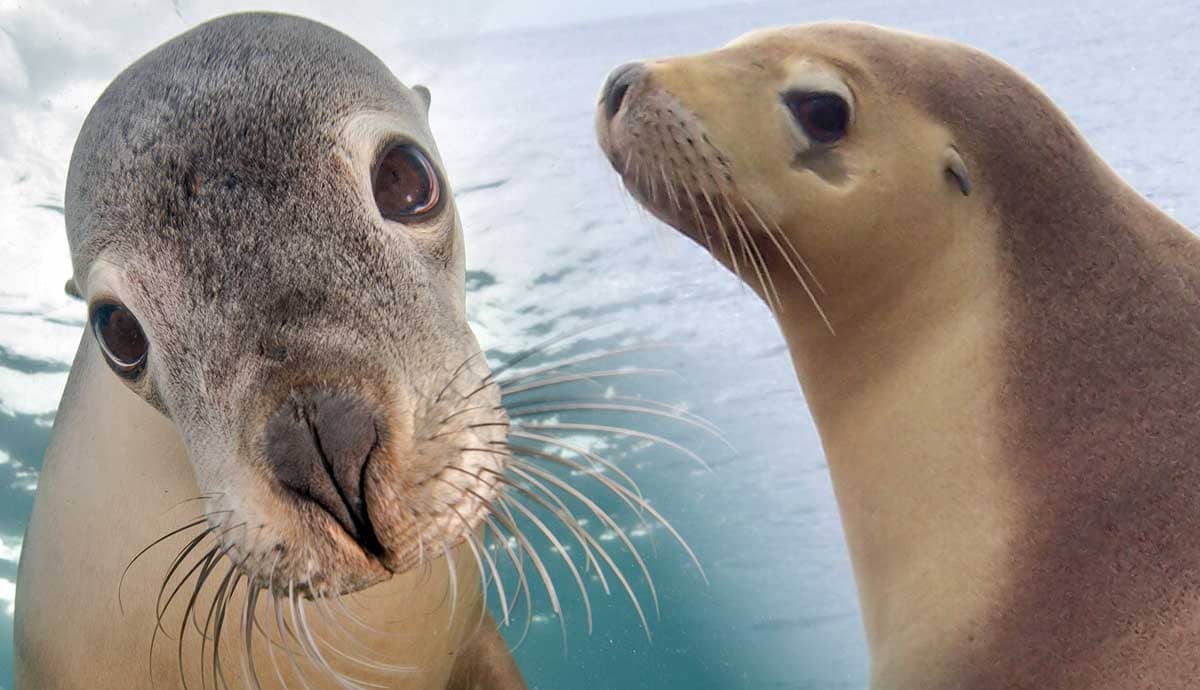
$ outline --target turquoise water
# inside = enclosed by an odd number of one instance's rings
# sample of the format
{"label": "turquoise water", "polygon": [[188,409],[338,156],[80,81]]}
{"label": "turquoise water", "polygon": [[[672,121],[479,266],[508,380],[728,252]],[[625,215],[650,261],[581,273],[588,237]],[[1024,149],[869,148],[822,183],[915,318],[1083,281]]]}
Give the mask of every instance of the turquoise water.
{"label": "turquoise water", "polygon": [[[722,426],[739,454],[689,429],[642,419],[639,427],[670,434],[701,451],[714,465],[710,473],[669,452],[627,445],[610,448],[655,504],[688,539],[708,574],[707,586],[683,553],[658,532],[638,538],[657,547],[649,562],[663,602],[650,644],[627,600],[595,594],[594,632],[587,636],[579,599],[566,595],[568,649],[546,601],[517,657],[532,687],[548,690],[665,689],[862,688],[866,680],[866,658],[848,563],[823,458],[776,329],[764,307],[700,251],[662,229],[626,199],[592,140],[592,101],[607,70],[628,59],[708,49],[756,26],[838,17],[864,19],[946,36],[984,47],[1028,73],[1061,104],[1122,176],[1189,227],[1199,227],[1200,87],[1195,52],[1200,13],[1192,1],[1074,3],[1066,10],[1041,2],[847,2],[758,3],[572,26],[403,43],[360,14],[305,10],[363,40],[406,82],[424,82],[434,89],[433,126],[458,197],[468,241],[469,307],[480,338],[497,359],[547,337],[599,322],[618,323],[647,340],[674,343],[675,349],[625,357],[623,363],[674,368],[685,375],[633,382],[620,390],[682,405]],[[60,295],[68,267],[60,211],[67,156],[82,117],[106,81],[138,53],[188,26],[189,13],[121,44],[98,17],[96,35],[44,28],[56,15],[44,6],[17,8],[0,6],[0,146],[0,688],[11,687],[11,603],[21,539],[55,407],[82,323],[83,309]],[[611,327],[566,348],[564,355],[618,345]],[[2,68],[14,51],[26,68],[15,76]],[[561,565],[554,574],[564,592],[574,585]]]}

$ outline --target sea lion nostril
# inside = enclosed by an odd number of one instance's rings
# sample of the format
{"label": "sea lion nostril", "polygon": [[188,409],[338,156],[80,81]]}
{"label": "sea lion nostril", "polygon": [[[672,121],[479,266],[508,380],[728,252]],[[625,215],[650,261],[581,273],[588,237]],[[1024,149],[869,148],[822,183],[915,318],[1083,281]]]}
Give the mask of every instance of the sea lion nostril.
{"label": "sea lion nostril", "polygon": [[630,88],[642,78],[646,71],[643,65],[635,62],[623,65],[615,69],[609,77],[602,91],[602,96],[605,106],[608,119],[612,120],[618,112]]}
{"label": "sea lion nostril", "polygon": [[381,549],[368,513],[363,487],[363,475],[368,459],[379,441],[375,415],[367,401],[350,393],[322,388],[309,388],[292,392],[267,423],[265,440],[266,460],[281,484],[320,505],[368,552],[379,553]]}

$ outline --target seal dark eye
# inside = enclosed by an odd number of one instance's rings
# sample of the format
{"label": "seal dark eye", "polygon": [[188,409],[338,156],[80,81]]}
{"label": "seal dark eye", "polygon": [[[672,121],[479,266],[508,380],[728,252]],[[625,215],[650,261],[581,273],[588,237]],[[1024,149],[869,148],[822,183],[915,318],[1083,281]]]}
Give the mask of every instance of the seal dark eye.
{"label": "seal dark eye", "polygon": [[437,207],[441,196],[440,183],[433,165],[421,150],[410,144],[394,145],[385,151],[377,165],[373,181],[374,198],[381,215],[389,220],[402,221],[428,213]]}
{"label": "seal dark eye", "polygon": [[117,374],[127,378],[134,378],[141,372],[146,360],[148,349],[148,342],[137,320],[129,310],[120,304],[104,301],[93,308],[90,320],[96,338],[107,361]]}
{"label": "seal dark eye", "polygon": [[810,139],[819,143],[828,144],[839,140],[845,136],[849,123],[850,109],[848,104],[842,97],[832,93],[802,93],[785,93],[784,101],[796,121]]}

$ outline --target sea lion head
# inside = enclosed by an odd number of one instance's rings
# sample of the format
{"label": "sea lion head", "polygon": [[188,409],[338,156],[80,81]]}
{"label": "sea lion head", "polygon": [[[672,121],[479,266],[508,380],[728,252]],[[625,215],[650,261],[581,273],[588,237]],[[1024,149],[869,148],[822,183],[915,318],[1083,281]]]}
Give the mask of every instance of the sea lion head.
{"label": "sea lion head", "polygon": [[801,284],[815,303],[825,293],[831,302],[864,285],[879,285],[881,277],[903,277],[952,240],[965,215],[987,211],[977,192],[981,179],[978,162],[1001,150],[1011,124],[988,131],[1003,121],[994,111],[1026,105],[1041,123],[1058,111],[1011,69],[973,49],[949,42],[858,23],[821,23],[752,32],[715,51],[675,58],[632,63],[615,69],[602,90],[595,120],[600,146],[632,194],[649,210],[706,248],[772,303],[788,282]]}
{"label": "sea lion head", "polygon": [[84,123],[70,163],[65,207],[75,286],[87,303],[98,352],[131,389],[173,421],[185,443],[212,529],[224,553],[269,587],[291,586],[319,595],[362,589],[456,544],[480,523],[494,489],[487,473],[500,471],[506,417],[465,313],[463,230],[427,118],[429,91],[404,86],[366,48],[324,25],[280,14],[239,14],[207,22],[150,52],[119,75],[101,96]]}

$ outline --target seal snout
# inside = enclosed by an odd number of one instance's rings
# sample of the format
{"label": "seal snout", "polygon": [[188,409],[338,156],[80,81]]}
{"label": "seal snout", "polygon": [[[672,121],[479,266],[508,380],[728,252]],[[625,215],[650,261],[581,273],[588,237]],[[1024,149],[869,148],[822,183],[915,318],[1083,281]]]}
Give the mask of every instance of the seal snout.
{"label": "seal snout", "polygon": [[319,505],[368,553],[379,555],[383,550],[369,516],[364,489],[364,474],[367,462],[379,442],[376,418],[371,405],[364,399],[349,392],[320,387],[293,390],[266,425],[265,453],[268,464],[280,483],[300,496]]}
{"label": "seal snout", "polygon": [[610,122],[620,110],[622,104],[631,87],[637,84],[647,73],[645,66],[639,61],[622,65],[615,69],[608,78],[602,90],[601,100],[604,104],[607,117]]}

